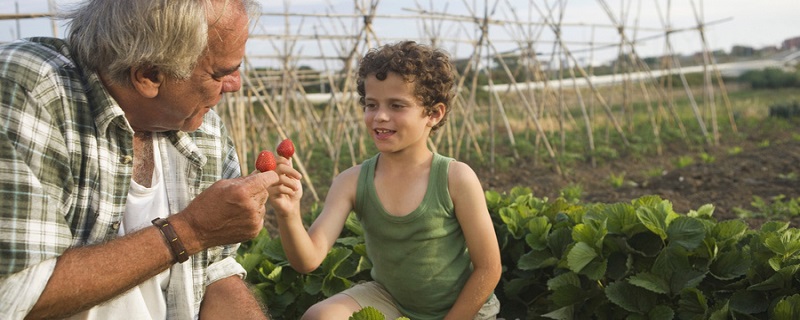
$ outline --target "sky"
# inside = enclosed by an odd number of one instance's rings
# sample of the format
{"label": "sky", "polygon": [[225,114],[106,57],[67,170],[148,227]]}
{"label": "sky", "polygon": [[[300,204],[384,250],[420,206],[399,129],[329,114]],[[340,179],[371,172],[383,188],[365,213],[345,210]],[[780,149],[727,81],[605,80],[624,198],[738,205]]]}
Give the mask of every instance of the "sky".
{"label": "sky", "polygon": [[[477,39],[477,31],[474,24],[454,21],[425,22],[396,17],[416,15],[418,10],[466,16],[491,12],[494,19],[508,21],[529,21],[538,23],[525,28],[520,28],[508,25],[492,25],[489,30],[490,38],[498,51],[506,51],[527,34],[536,41],[537,51],[544,55],[553,52],[554,30],[540,23],[549,18],[552,22],[560,16],[563,24],[561,37],[567,42],[567,49],[584,60],[601,61],[617,56],[620,37],[612,26],[613,22],[631,27],[638,26],[639,30],[627,29],[626,38],[647,39],[636,43],[635,47],[640,56],[656,56],[666,52],[663,29],[668,13],[670,26],[676,29],[695,28],[698,17],[706,23],[705,36],[709,49],[729,51],[734,44],[755,47],[780,46],[783,40],[800,36],[800,0],[569,0],[414,0],[381,0],[376,13],[395,17],[376,19],[374,25],[375,34],[384,42],[407,38],[426,39],[424,29],[436,28],[443,39]],[[261,0],[264,13],[254,33],[274,35],[352,34],[356,32],[359,19],[305,17],[286,20],[277,14],[285,12],[316,14],[354,14],[356,4],[365,4],[366,0]],[[297,41],[291,49],[280,41],[262,37],[248,42],[248,55],[266,57],[255,60],[270,66],[279,67],[279,61],[271,60],[268,56],[289,52],[297,56],[329,56],[342,51],[335,43],[324,45],[315,40]],[[0,42],[7,42],[17,38],[41,35],[53,36],[53,28],[49,19],[0,20]],[[48,0],[0,0],[0,13],[40,13],[48,11]],[[702,42],[698,31],[673,32],[671,43],[675,52],[687,54],[702,50]],[[471,45],[461,42],[442,41],[442,46],[456,56],[468,55],[473,49]],[[72,4],[77,0],[54,0],[59,6]],[[604,49],[590,49],[589,43],[609,45]],[[63,22],[57,22],[57,35],[63,35]]]}

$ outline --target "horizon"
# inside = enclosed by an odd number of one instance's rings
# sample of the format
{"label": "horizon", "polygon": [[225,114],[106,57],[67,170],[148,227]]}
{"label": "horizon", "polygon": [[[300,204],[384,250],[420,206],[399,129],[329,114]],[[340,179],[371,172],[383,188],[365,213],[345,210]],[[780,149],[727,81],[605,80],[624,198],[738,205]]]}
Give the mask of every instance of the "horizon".
{"label": "horizon", "polygon": [[[557,16],[562,13],[562,39],[571,43],[570,48],[583,61],[601,65],[614,57],[619,50],[612,44],[621,40],[613,27],[614,20],[623,21],[626,26],[638,26],[638,30],[626,29],[626,37],[637,39],[635,47],[640,57],[657,57],[668,53],[663,39],[665,18],[669,14],[669,24],[674,30],[697,28],[699,18],[705,25],[705,34],[708,50],[730,52],[734,46],[752,47],[757,50],[770,47],[781,48],[783,41],[800,36],[800,23],[794,22],[794,15],[800,11],[800,0],[773,0],[767,5],[747,0],[716,1],[689,0],[671,1],[672,5],[668,8],[662,3],[630,0],[604,1],[584,1],[572,1],[560,12],[558,6],[564,3],[546,2]],[[286,2],[261,0],[263,14],[254,33],[280,38],[284,34],[308,34],[318,32],[330,32],[332,22],[326,22],[319,18],[290,18],[288,29],[282,13],[322,14],[329,13],[353,15],[355,2],[351,0],[293,0],[287,9],[283,7]],[[424,28],[439,28],[436,35],[470,39],[475,30],[456,30],[458,23],[431,22],[410,24],[396,23],[399,18],[387,18],[380,22],[374,22],[375,33],[382,39],[423,39]],[[474,0],[472,6],[463,1],[439,1],[415,6],[406,2],[380,2],[376,14],[390,17],[414,15],[417,10],[457,15],[482,16],[487,9],[484,0],[479,4]],[[544,2],[529,0],[495,0],[487,10],[494,10],[493,19],[506,20],[543,21]],[[49,18],[0,20],[0,42],[12,41],[18,37],[53,36],[53,26]],[[498,52],[506,52],[505,48],[514,48],[524,32],[537,33],[534,42],[545,50],[553,37],[545,27],[511,30],[505,26],[490,26],[490,40],[496,43]],[[674,54],[689,55],[703,51],[702,39],[697,31],[678,31],[670,36]],[[27,13],[47,13],[48,0],[0,0],[0,14]],[[248,42],[247,55],[252,56],[267,54],[282,54],[274,43],[281,40],[255,38]],[[330,52],[328,48],[319,48],[317,43],[308,41],[295,43],[298,47],[290,55],[313,55],[319,52]],[[442,47],[458,58],[465,45],[443,41]],[[280,66],[279,61],[272,59],[255,59],[267,67]],[[57,36],[62,37],[65,29],[63,20],[56,23]],[[78,0],[56,0],[55,4],[60,7],[74,4]],[[350,34],[344,21],[338,34]],[[597,44],[606,42],[605,50]]]}

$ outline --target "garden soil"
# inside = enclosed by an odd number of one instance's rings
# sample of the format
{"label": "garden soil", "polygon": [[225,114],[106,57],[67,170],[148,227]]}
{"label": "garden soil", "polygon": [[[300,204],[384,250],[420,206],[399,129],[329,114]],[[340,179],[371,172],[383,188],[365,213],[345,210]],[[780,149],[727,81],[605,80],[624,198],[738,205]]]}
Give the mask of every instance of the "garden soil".
{"label": "garden soil", "polygon": [[[515,169],[503,171],[477,167],[477,172],[486,189],[501,192],[507,191],[516,186],[530,187],[535,196],[555,199],[561,190],[569,186],[578,186],[583,190],[581,199],[583,203],[599,202],[606,203],[627,202],[645,195],[657,195],[672,202],[674,211],[684,213],[709,203],[715,206],[714,217],[718,220],[743,219],[753,228],[759,227],[765,220],[776,219],[791,222],[793,227],[800,227],[800,217],[772,216],[762,216],[744,217],[741,209],[758,212],[752,205],[755,195],[771,203],[775,197],[784,197],[783,202],[800,197],[800,125],[775,127],[771,122],[761,122],[739,130],[739,134],[721,138],[717,146],[689,146],[685,143],[676,143],[664,146],[662,156],[624,156],[601,164],[577,163],[566,166],[562,175],[542,166],[520,161],[511,165]],[[613,186],[609,178],[625,175],[622,186]],[[680,157],[693,159],[693,164],[683,166],[677,163]],[[701,154],[707,155],[704,160]]]}

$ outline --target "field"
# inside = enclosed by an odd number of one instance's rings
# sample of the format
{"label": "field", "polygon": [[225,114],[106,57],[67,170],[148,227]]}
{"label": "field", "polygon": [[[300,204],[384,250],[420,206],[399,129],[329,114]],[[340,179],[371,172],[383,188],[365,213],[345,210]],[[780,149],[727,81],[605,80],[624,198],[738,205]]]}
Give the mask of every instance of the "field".
{"label": "field", "polygon": [[[784,200],[800,198],[800,129],[800,121],[789,122],[771,119],[752,120],[739,127],[739,134],[722,139],[720,145],[706,151],[699,151],[682,143],[673,143],[665,148],[664,156],[625,156],[595,167],[588,163],[573,163],[565,175],[559,175],[548,169],[538,168],[533,163],[514,163],[514,170],[496,171],[492,174],[490,169],[477,170],[486,190],[506,191],[515,186],[529,186],[535,195],[552,199],[558,196],[563,189],[577,186],[582,190],[582,201],[610,203],[626,202],[644,195],[658,195],[672,202],[676,211],[684,213],[708,203],[713,204],[716,208],[714,216],[721,220],[741,218],[735,209],[755,210],[752,204],[755,195],[767,201],[784,195]],[[752,227],[756,227],[769,217],[744,217]],[[794,226],[800,225],[800,216],[776,217],[791,220]]]}
{"label": "field", "polygon": [[[504,272],[495,291],[503,306],[499,319],[586,319],[590,318],[707,319],[737,318],[760,319],[797,319],[800,296],[797,292],[800,210],[800,116],[771,116],[772,107],[800,99],[796,89],[768,90],[742,90],[730,94],[737,129],[722,124],[715,144],[698,135],[688,116],[684,121],[690,134],[682,137],[675,129],[664,124],[659,144],[648,135],[651,129],[637,123],[628,133],[630,143],[624,146],[611,130],[597,129],[596,152],[591,156],[577,152],[584,146],[581,135],[571,131],[559,141],[559,132],[547,132],[560,154],[553,163],[536,143],[535,135],[517,134],[516,147],[512,147],[499,135],[494,145],[486,134],[477,135],[482,151],[462,147],[456,157],[474,167],[487,193],[487,201],[500,246]],[[274,319],[295,319],[312,304],[348,287],[351,283],[369,279],[367,258],[363,253],[364,239],[353,217],[319,269],[309,274],[299,274],[288,267],[272,218],[260,236],[240,246],[239,259],[248,272],[248,281],[259,289],[255,292],[268,306]],[[322,199],[327,192],[329,170],[320,151],[300,149],[311,154],[308,169]],[[306,192],[302,211],[310,222],[320,209]],[[351,159],[344,159],[338,165],[344,168]],[[375,153],[365,144],[364,154]],[[709,217],[708,203],[715,208]]]}
{"label": "field", "polygon": [[[621,147],[618,155],[601,157],[593,164],[585,158],[562,162],[562,174],[554,170],[545,157],[521,156],[514,158],[506,146],[498,146],[496,165],[490,165],[484,157],[476,156],[474,151],[462,152],[458,159],[467,163],[474,168],[487,191],[507,192],[515,187],[529,187],[535,196],[553,200],[565,192],[578,197],[583,202],[615,203],[629,201],[644,195],[657,195],[672,202],[677,213],[685,213],[706,204],[715,205],[714,217],[721,220],[744,219],[753,229],[769,219],[782,219],[791,221],[793,226],[800,226],[800,164],[800,118],[777,118],[768,116],[769,106],[799,99],[800,95],[791,89],[757,91],[743,90],[730,94],[737,118],[737,133],[723,127],[718,145],[710,146],[697,137],[686,139],[664,137],[661,154],[654,152],[654,143],[642,134],[639,142],[627,151]],[[309,171],[322,200],[331,180],[327,166],[309,166]],[[306,191],[303,208],[309,208],[314,201]],[[271,217],[268,216],[268,228],[272,229]],[[347,161],[343,161],[339,167],[347,167]],[[764,203],[754,203],[758,196]]]}

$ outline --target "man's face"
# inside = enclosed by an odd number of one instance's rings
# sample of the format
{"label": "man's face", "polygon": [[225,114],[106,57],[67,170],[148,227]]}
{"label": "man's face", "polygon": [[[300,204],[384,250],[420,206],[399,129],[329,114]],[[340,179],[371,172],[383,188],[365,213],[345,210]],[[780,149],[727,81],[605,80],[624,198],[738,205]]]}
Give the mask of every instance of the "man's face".
{"label": "man's face", "polygon": [[188,132],[195,131],[202,123],[204,115],[221,100],[223,93],[238,91],[241,86],[241,78],[239,70],[245,53],[245,46],[248,35],[248,18],[245,13],[228,8],[229,12],[209,28],[209,38],[208,49],[201,57],[188,79],[179,80],[168,77],[160,87],[154,101],[156,103],[154,116],[150,117],[148,131],[180,130]]}

